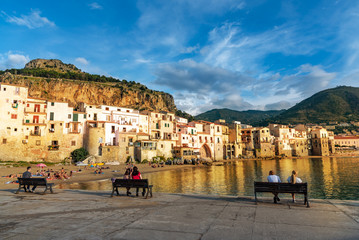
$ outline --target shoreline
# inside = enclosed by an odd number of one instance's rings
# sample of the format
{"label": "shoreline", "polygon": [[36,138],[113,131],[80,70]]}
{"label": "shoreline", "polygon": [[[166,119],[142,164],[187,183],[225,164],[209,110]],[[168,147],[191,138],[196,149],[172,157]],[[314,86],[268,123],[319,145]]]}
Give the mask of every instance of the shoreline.
{"label": "shoreline", "polygon": [[[51,183],[55,183],[55,190],[57,185],[61,185],[63,189],[68,189],[64,186],[76,183],[83,183],[108,180],[112,178],[122,178],[127,166],[126,164],[122,164],[118,165],[103,165],[104,167],[108,167],[111,169],[103,169],[104,174],[94,174],[96,167],[84,169],[84,166],[66,165],[48,166],[43,170],[52,169],[55,171],[59,171],[63,168],[69,174],[70,171],[74,171],[73,175],[71,178],[64,180],[50,180]],[[5,184],[8,182],[17,180],[17,178],[10,178],[2,177],[12,174],[21,174],[26,171],[27,166],[13,167],[0,166],[0,189],[16,189],[18,185],[13,183]],[[162,167],[153,168],[147,164],[133,164],[137,166],[142,174],[150,174],[162,171],[174,171],[179,169],[203,167],[209,167],[203,164],[197,165],[187,164],[189,165],[165,165]],[[359,156],[345,156],[341,155],[339,156],[328,156],[324,157],[320,156],[291,157],[279,158],[266,158],[260,159],[256,158],[240,159],[233,159],[216,161],[212,162],[212,165],[221,165],[225,163],[245,161],[251,161],[255,160],[266,161],[288,159],[298,159],[321,158],[350,158],[359,157]],[[33,164],[29,164],[32,168],[32,174],[36,173],[36,171],[42,169]],[[81,169],[81,174],[77,171]]]}

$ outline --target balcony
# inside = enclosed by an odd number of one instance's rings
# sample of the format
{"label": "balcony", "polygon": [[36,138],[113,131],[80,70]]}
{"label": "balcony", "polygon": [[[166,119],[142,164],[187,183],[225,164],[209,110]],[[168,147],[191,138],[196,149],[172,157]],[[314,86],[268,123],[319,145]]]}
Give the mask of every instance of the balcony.
{"label": "balcony", "polygon": [[45,120],[40,121],[36,121],[27,119],[28,120],[23,121],[23,124],[26,125],[46,125]]}
{"label": "balcony", "polygon": [[30,133],[31,136],[41,136],[41,130],[33,130],[35,131],[31,130]]}
{"label": "balcony", "polygon": [[55,129],[54,128],[50,128],[49,131],[49,133],[54,133],[55,131]]}
{"label": "balcony", "polygon": [[47,114],[46,109],[40,110],[36,109],[32,109],[26,108],[25,111],[25,113],[32,114],[40,114],[45,115]]}
{"label": "balcony", "polygon": [[59,150],[59,145],[49,145],[48,147],[48,151],[55,151]]}

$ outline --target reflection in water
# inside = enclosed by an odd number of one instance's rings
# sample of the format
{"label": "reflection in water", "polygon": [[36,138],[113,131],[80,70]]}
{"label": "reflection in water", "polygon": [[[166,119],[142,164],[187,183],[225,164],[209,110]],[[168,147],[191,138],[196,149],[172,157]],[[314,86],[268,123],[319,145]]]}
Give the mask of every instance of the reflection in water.
{"label": "reflection in water", "polygon": [[[274,170],[278,176],[285,182],[293,169],[298,171],[298,175],[304,182],[308,182],[310,198],[345,199],[359,199],[359,158],[336,158],[324,157],[322,158],[296,159],[270,160],[255,160],[231,162],[224,163],[219,166],[201,167],[186,168],[173,171],[166,171],[148,174],[143,174],[143,177],[149,179],[150,183],[154,185],[153,191],[175,193],[207,194],[226,195],[246,195],[253,196],[253,181],[265,181],[269,171]],[[97,190],[111,190],[111,182],[108,180],[86,183],[66,185],[59,186],[65,188]]]}

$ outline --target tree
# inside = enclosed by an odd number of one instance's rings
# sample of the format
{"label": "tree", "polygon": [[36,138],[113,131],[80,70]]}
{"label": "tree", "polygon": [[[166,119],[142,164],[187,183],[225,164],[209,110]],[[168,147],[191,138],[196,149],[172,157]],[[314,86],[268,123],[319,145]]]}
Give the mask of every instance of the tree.
{"label": "tree", "polygon": [[80,148],[75,150],[71,153],[71,154],[73,161],[76,162],[84,160],[89,155],[88,151],[84,148]]}

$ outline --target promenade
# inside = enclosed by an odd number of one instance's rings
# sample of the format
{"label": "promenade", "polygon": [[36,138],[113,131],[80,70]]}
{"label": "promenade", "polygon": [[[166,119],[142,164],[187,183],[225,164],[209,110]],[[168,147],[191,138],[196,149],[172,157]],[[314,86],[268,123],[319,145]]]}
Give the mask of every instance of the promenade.
{"label": "promenade", "polygon": [[291,203],[289,199],[282,199],[280,204],[274,205],[271,198],[261,198],[259,204],[255,205],[252,197],[228,197],[205,195],[191,195],[155,193],[153,198],[147,199],[140,197],[115,196],[111,199],[109,191],[55,190],[55,194],[44,195],[27,193],[14,194],[14,190],[5,189],[0,191],[0,239],[153,239],[189,239],[214,240],[250,239],[359,239],[359,201],[323,200],[310,200],[311,208],[306,208],[301,202]]}

